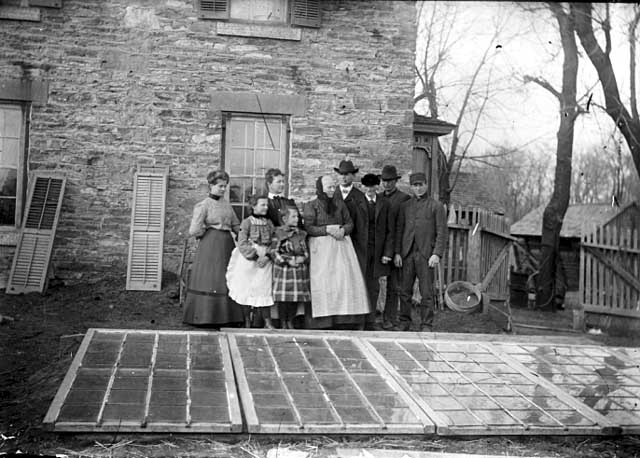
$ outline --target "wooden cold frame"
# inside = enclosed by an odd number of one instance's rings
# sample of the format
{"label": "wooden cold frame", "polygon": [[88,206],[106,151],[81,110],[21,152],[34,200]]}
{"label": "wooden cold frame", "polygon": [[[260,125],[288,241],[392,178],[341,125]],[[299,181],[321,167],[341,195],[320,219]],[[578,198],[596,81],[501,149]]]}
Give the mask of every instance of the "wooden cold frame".
{"label": "wooden cold frame", "polygon": [[[620,431],[617,426],[595,411],[531,372],[518,363],[511,360],[496,350],[493,343],[486,342],[454,341],[428,339],[363,337],[361,341],[378,360],[434,422],[438,435],[537,435],[614,434]],[[391,351],[409,353],[402,344],[422,346],[434,356],[433,360],[425,364],[408,354],[406,361],[418,369],[413,374],[399,370],[393,365],[403,362],[390,360],[382,354],[374,344],[379,346],[396,345]],[[412,383],[418,381],[416,373],[422,372],[429,377],[436,374],[428,369],[429,364],[440,366],[448,370],[437,374],[451,374],[448,380],[432,382],[426,378],[420,379],[420,383],[432,383],[442,395],[424,395],[416,391]],[[479,361],[470,356],[468,361],[450,361],[436,349],[444,344],[456,348],[466,345],[476,347]],[[574,425],[563,423],[552,410],[546,410],[540,403],[539,399],[542,394],[544,398],[567,407],[563,412],[570,412],[580,420]],[[477,363],[481,372],[485,371],[490,382],[481,383],[459,368]],[[500,412],[496,417],[510,420],[492,422],[486,420],[482,404],[498,405],[489,411]],[[465,412],[453,420],[447,408],[437,405],[456,405],[453,411]],[[504,404],[505,398],[530,407],[526,410]],[[506,374],[491,368],[491,364],[506,366],[511,372]],[[502,385],[509,394],[492,395],[489,389],[499,389]],[[548,421],[537,424],[533,420],[544,416]],[[455,394],[464,389],[475,394]],[[512,383],[515,378],[522,381],[522,386]],[[483,364],[481,356],[493,362]],[[537,396],[529,396],[531,389],[537,392]],[[524,421],[520,416],[526,414]],[[437,400],[443,402],[433,404]],[[555,423],[554,427],[547,423]]]}
{"label": "wooden cold frame", "polygon": [[[420,434],[431,433],[435,431],[434,425],[401,388],[366,352],[350,335],[339,336],[321,335],[310,333],[297,333],[277,334],[259,331],[238,331],[228,332],[228,337],[242,404],[249,433],[294,434],[370,434],[374,433],[393,434]],[[273,365],[278,382],[274,392],[281,399],[286,400],[286,405],[280,406],[281,410],[291,412],[289,420],[285,422],[269,422],[261,418],[256,405],[260,403],[256,396],[260,391],[252,390],[247,368],[241,349],[241,339],[250,337],[263,342],[262,348],[255,349],[251,346],[252,351],[260,351]],[[344,359],[336,353],[334,346],[336,342],[354,342],[353,352],[358,354],[361,360],[371,365],[371,381],[376,380],[376,385],[388,390],[389,399],[394,398],[402,410],[410,413],[414,421],[396,422],[385,420],[379,413],[383,410],[374,397],[369,397],[363,384],[365,376],[353,373],[343,364]],[[305,356],[304,345],[310,343],[332,355],[331,362],[336,364],[336,374],[344,375],[345,385],[335,388],[340,390],[353,388],[353,398],[359,400],[361,407],[353,407],[366,413],[374,421],[360,422],[345,419],[342,415],[341,408],[331,397],[338,398],[340,394],[332,391],[332,386],[314,365],[312,358]],[[307,410],[296,401],[297,394],[290,392],[290,386],[294,386],[298,383],[303,384],[307,383],[320,389],[314,395],[323,402],[323,407],[332,414],[333,422],[319,422],[306,421],[300,411]],[[274,337],[287,339],[293,352],[299,351],[300,371],[282,370],[273,352]]]}
{"label": "wooden cold frame", "polygon": [[[135,432],[232,433],[242,431],[242,420],[228,344],[224,334],[193,331],[158,331],[99,329],[88,330],[74,359],[52,403],[43,422],[49,428],[55,431],[86,432]],[[145,385],[144,413],[134,420],[110,419],[105,418],[105,408],[114,392],[113,388],[118,370],[123,368],[117,363],[121,360],[125,340],[131,336],[135,336],[153,339],[153,357],[148,367],[152,369],[155,364],[159,339],[184,336],[187,343],[184,355],[187,371],[185,414],[185,421],[166,420],[149,417],[149,406],[154,393],[154,379],[162,376],[161,370],[156,371],[150,370],[148,376],[142,377],[140,381]],[[198,338],[209,339],[219,347],[219,354],[222,365],[219,369],[224,372],[224,390],[226,394],[226,415],[230,421],[198,421],[193,419],[194,408],[203,407],[201,403],[194,401],[194,391],[189,383],[199,373],[191,364],[191,343]],[[84,421],[65,421],[60,418],[70,393],[75,387],[79,371],[83,370],[83,362],[93,344],[111,341],[119,343],[115,364],[104,363],[102,367],[96,366],[94,370],[103,372],[108,380],[104,394],[98,393],[101,397],[96,415]],[[90,388],[77,391],[96,392]],[[102,352],[98,351],[93,354],[100,356]],[[145,371],[140,367],[134,370]],[[174,356],[183,354],[178,352]],[[86,406],[79,405],[80,409]]]}
{"label": "wooden cold frame", "polygon": [[[570,396],[577,404],[598,414],[597,421],[604,426],[613,430],[631,434],[640,434],[640,415],[635,406],[640,405],[640,370],[637,362],[626,353],[608,347],[580,345],[558,345],[528,344],[504,344],[496,347],[496,353],[518,365],[539,378],[542,382],[550,385],[562,396]],[[626,377],[630,383],[617,383],[612,380]],[[630,406],[624,403],[630,400],[634,403]]]}

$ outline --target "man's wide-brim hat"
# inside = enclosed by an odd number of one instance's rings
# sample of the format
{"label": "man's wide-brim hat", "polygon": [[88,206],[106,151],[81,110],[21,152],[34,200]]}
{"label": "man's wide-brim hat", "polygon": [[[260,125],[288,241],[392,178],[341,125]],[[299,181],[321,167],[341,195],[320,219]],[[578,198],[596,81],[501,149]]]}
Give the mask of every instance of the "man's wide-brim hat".
{"label": "man's wide-brim hat", "polygon": [[351,173],[358,173],[359,169],[354,167],[352,161],[348,160],[345,160],[341,161],[338,168],[334,168],[335,171],[340,174]]}
{"label": "man's wide-brim hat", "polygon": [[397,171],[395,166],[391,165],[385,165],[382,170],[380,177],[381,180],[390,180],[399,179],[402,177],[401,176],[397,174]]}
{"label": "man's wide-brim hat", "polygon": [[367,174],[362,177],[361,182],[362,185],[367,187],[372,186],[376,186],[380,184],[380,179],[377,175],[373,174]]}

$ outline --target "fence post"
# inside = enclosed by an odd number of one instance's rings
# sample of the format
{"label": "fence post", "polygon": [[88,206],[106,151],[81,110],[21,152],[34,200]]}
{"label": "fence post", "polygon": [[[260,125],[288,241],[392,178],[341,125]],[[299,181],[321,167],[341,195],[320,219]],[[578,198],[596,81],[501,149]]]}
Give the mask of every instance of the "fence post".
{"label": "fence post", "polygon": [[468,236],[467,257],[467,281],[468,281],[474,284],[480,283],[481,279],[480,277],[481,261],[481,238],[482,228],[479,218],[475,218],[470,221],[471,225],[469,228]]}

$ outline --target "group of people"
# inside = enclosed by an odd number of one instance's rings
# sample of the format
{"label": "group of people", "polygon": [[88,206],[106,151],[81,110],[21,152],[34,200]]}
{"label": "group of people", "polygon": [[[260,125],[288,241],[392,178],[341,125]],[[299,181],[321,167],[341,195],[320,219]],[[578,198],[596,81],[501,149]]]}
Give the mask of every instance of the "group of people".
{"label": "group of people", "polygon": [[[199,240],[189,279],[183,321],[192,325],[229,326],[239,325],[274,328],[279,321],[281,328],[409,330],[412,324],[412,299],[414,282],[418,280],[421,300],[413,330],[430,331],[434,323],[433,272],[443,255],[447,236],[446,212],[443,205],[429,196],[426,175],[420,172],[409,175],[412,197],[396,188],[400,178],[394,165],[384,165],[380,175],[367,173],[360,179],[362,191],[353,183],[359,171],[350,160],[343,160],[335,170],[338,178],[338,186],[332,173],[316,179],[316,197],[303,205],[301,214],[294,200],[284,197],[285,177],[280,169],[268,169],[265,179],[268,192],[251,196],[249,200],[251,214],[241,222],[224,196],[229,182],[229,174],[219,169],[208,174],[209,196],[195,206],[189,232]],[[383,312],[376,317],[380,277],[388,278]]]}

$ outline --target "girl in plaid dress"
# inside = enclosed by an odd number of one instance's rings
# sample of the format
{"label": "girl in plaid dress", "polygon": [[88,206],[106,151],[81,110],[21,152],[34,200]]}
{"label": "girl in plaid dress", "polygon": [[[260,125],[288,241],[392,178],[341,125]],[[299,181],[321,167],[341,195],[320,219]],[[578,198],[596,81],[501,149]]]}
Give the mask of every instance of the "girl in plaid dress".
{"label": "girl in plaid dress", "polygon": [[273,272],[273,295],[275,303],[278,307],[280,320],[284,329],[293,329],[292,321],[298,309],[304,310],[303,302],[311,301],[309,272],[308,268],[309,254],[306,242],[306,232],[298,228],[299,216],[297,207],[284,207],[281,214],[284,225],[276,228],[274,239],[274,247],[272,254],[274,263]]}

